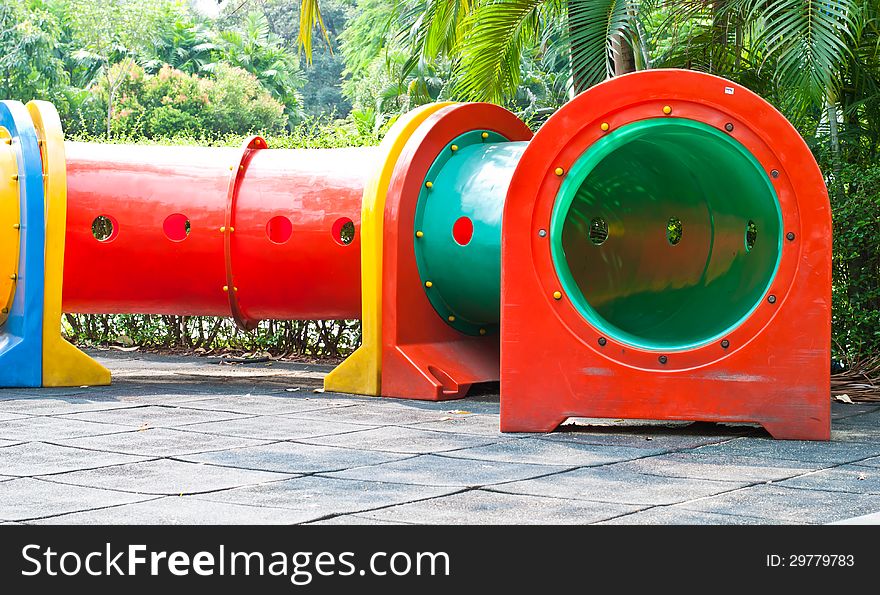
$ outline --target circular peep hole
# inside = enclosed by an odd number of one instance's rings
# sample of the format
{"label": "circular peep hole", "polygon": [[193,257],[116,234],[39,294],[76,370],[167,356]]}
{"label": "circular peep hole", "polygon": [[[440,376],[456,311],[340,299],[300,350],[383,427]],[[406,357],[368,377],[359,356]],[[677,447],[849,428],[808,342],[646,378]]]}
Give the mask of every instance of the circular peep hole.
{"label": "circular peep hole", "polygon": [[757,236],[757,225],[753,220],[749,220],[746,227],[745,239],[745,243],[746,251],[749,252],[754,248]]}
{"label": "circular peep hole", "polygon": [[108,216],[102,215],[94,219],[91,227],[93,236],[100,242],[108,242],[114,239],[118,234],[118,224],[114,219]]}
{"label": "circular peep hole", "polygon": [[673,217],[668,220],[666,228],[666,239],[670,245],[677,245],[681,240],[683,233],[683,228],[681,220],[676,217]]}
{"label": "circular peep hole", "polygon": [[269,220],[266,227],[266,233],[270,241],[277,244],[282,244],[287,242],[292,236],[292,223],[286,216],[276,216]]}
{"label": "circular peep hole", "polygon": [[179,242],[184,240],[189,236],[191,229],[191,225],[189,220],[186,215],[176,213],[167,217],[163,224],[163,230],[167,238],[172,241]]}
{"label": "circular peep hole", "polygon": [[474,228],[472,220],[467,217],[461,217],[453,223],[452,234],[455,242],[462,246],[466,246],[471,240],[473,236]]}
{"label": "circular peep hole", "polygon": [[341,245],[349,245],[353,242],[355,234],[355,227],[353,222],[350,218],[344,217],[335,221],[331,230],[334,240]]}
{"label": "circular peep hole", "polygon": [[607,240],[608,234],[608,226],[606,221],[600,217],[595,217],[590,221],[589,232],[589,238],[592,244],[599,246],[603,244]]}

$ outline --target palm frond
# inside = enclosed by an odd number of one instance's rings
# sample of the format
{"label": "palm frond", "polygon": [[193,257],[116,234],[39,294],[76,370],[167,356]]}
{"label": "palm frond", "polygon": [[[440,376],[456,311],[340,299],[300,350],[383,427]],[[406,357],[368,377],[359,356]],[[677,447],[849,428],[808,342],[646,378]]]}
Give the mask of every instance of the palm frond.
{"label": "palm frond", "polygon": [[320,4],[319,0],[302,0],[301,6],[299,27],[298,44],[300,48],[305,54],[307,62],[310,65],[312,61],[312,34],[315,27],[319,27],[323,35],[328,47],[332,54],[332,47],[327,29],[324,23],[320,8]]}

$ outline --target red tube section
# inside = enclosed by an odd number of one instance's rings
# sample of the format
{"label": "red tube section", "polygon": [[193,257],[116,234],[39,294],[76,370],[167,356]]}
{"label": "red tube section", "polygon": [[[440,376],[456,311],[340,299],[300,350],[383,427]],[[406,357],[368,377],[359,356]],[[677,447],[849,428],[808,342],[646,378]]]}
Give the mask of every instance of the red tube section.
{"label": "red tube section", "polygon": [[132,146],[67,143],[68,205],[63,310],[70,313],[133,313],[232,316],[245,328],[261,319],[352,319],[360,317],[360,218],[363,189],[378,156],[375,148],[303,150],[271,150],[257,137],[244,149]]}

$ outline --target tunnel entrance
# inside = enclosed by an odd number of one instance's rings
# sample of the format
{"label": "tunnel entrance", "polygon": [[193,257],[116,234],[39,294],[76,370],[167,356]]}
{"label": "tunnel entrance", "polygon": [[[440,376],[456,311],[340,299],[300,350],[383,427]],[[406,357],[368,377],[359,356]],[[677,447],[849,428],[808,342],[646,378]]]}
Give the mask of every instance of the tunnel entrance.
{"label": "tunnel entrance", "polygon": [[699,122],[678,118],[656,118],[633,123],[606,134],[574,163],[556,198],[550,230],[553,261],[565,291],[581,314],[606,336],[637,347],[660,350],[684,350],[719,338],[737,325],[757,307],[775,275],[781,251],[781,217],[777,196],[764,169],[744,146],[724,132]]}

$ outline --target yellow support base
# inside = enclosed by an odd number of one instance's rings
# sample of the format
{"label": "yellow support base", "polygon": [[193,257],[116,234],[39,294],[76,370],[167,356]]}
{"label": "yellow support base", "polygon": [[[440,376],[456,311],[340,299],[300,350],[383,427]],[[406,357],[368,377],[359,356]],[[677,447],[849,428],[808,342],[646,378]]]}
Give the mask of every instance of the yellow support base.
{"label": "yellow support base", "polygon": [[109,385],[111,381],[110,371],[62,338],[61,331],[63,270],[67,204],[66,161],[64,150],[64,137],[59,117],[52,103],[41,101],[31,101],[27,107],[35,126],[40,144],[43,168],[46,217],[45,284],[43,322],[43,386],[49,387]]}
{"label": "yellow support base", "polygon": [[383,229],[386,196],[394,169],[407,142],[416,130],[429,116],[452,103],[444,102],[422,106],[403,115],[390,129],[380,145],[381,165],[366,185],[363,197],[361,224],[362,331],[362,345],[324,378],[324,391],[377,396],[381,394],[382,339],[382,285]]}

